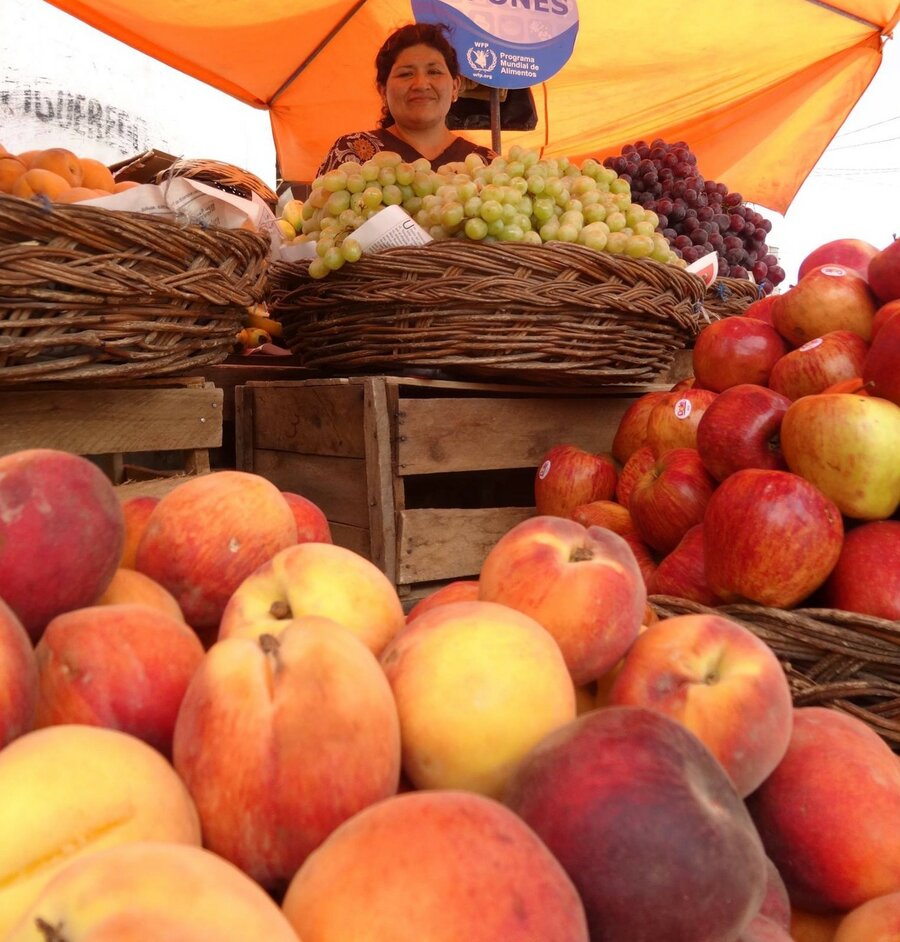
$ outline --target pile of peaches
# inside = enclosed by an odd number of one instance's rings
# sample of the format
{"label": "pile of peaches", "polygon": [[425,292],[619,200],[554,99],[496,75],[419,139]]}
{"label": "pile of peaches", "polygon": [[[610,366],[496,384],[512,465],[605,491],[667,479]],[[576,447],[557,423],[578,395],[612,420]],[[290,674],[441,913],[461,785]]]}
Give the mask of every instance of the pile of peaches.
{"label": "pile of peaches", "polygon": [[772,651],[748,629],[716,613],[658,619],[649,607],[642,572],[627,539],[611,530],[549,514],[532,515],[492,547],[476,579],[444,586],[405,612],[394,584],[369,560],[335,543],[317,505],[257,475],[227,470],[180,480],[162,497],[128,497],[85,458],[46,448],[0,456],[0,938],[6,942],[177,939],[181,942],[423,942],[865,942],[896,937],[900,916],[900,758],[861,720],[831,708],[794,706],[783,669]]}
{"label": "pile of peaches", "polygon": [[52,202],[73,203],[105,196],[138,185],[132,181],[116,181],[108,167],[99,160],[78,155],[64,147],[37,149],[13,154],[0,144],[0,192],[28,199],[43,197]]}

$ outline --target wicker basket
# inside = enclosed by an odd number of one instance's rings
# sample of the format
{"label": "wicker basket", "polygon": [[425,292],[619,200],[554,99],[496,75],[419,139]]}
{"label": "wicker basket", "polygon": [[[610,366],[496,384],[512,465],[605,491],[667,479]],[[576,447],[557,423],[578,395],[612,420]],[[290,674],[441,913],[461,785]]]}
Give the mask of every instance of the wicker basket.
{"label": "wicker basket", "polygon": [[832,609],[807,609],[783,610],[747,604],[725,605],[712,609],[690,601],[666,596],[651,596],[650,603],[661,618],[694,613],[712,613],[724,615],[746,626],[770,646],[782,663],[790,685],[795,706],[830,706],[857,717],[881,735],[895,752],[900,752],[900,622]]}
{"label": "wicker basket", "polygon": [[278,198],[274,191],[261,179],[249,172],[228,163],[207,159],[180,159],[175,161],[167,168],[157,173],[154,182],[160,184],[174,176],[180,176],[200,181],[249,200],[254,192],[275,212]]}
{"label": "wicker basket", "polygon": [[700,279],[680,269],[653,262],[600,253],[575,244],[474,243],[450,239],[418,248],[395,248],[362,259],[319,281],[308,277],[308,262],[275,263],[270,270],[268,307],[284,325],[285,340],[307,367],[340,373],[404,368],[435,368],[463,378],[512,379],[536,383],[622,384],[651,382],[669,367],[675,354],[706,322],[701,303],[705,289]]}
{"label": "wicker basket", "polygon": [[747,279],[725,278],[718,278],[707,288],[703,303],[705,309],[717,318],[722,318],[730,316],[741,315],[750,304],[764,296],[759,286]]}
{"label": "wicker basket", "polygon": [[76,205],[52,205],[0,194],[0,386],[47,381],[99,381],[189,372],[196,367],[223,361],[230,351],[246,307],[264,297],[264,279],[269,240],[250,231],[178,226],[150,216]]}

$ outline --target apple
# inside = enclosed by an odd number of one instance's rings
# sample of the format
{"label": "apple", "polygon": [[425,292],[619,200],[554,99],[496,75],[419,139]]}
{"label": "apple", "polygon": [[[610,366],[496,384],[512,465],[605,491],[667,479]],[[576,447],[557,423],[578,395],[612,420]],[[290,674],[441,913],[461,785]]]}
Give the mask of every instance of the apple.
{"label": "apple", "polygon": [[97,850],[148,839],[200,847],[201,833],[197,813],[185,786],[168,761],[156,750],[129,734],[98,727],[68,724],[27,732],[0,750],[0,828],[4,879],[0,885],[0,937],[5,938],[56,875]]}
{"label": "apple", "polygon": [[642,446],[631,454],[622,469],[618,479],[615,496],[618,503],[627,508],[635,484],[640,477],[655,464],[656,458],[652,449],[648,446]]}
{"label": "apple", "polygon": [[328,520],[324,513],[314,502],[299,494],[292,492],[282,491],[282,495],[293,512],[297,528],[297,542],[317,542],[332,543],[333,541]]}
{"label": "apple", "polygon": [[0,596],[15,613],[33,641],[37,641],[49,621],[58,614],[91,604],[107,587],[118,565],[124,542],[124,518],[114,487],[97,466],[81,456],[51,449],[31,449],[0,456]]}
{"label": "apple", "polygon": [[869,386],[859,375],[833,384],[821,391],[828,394],[835,393],[848,393],[865,396],[870,395]]}
{"label": "apple", "polygon": [[900,311],[900,298],[899,298],[882,305],[876,312],[873,322],[873,341],[884,323]]}
{"label": "apple", "polygon": [[403,793],[365,809],[339,827],[297,871],[281,904],[299,939],[309,942],[546,942],[589,942],[584,908],[570,879],[542,841],[518,816],[497,801],[463,791],[435,790]]}
{"label": "apple", "polygon": [[249,939],[264,939],[268,942],[297,942],[296,934],[276,903],[255,882],[219,856],[199,847],[158,841],[139,841],[80,856],[48,883],[10,935],[5,937],[6,942],[32,942],[36,939],[64,941],[76,937],[82,940],[118,939],[122,942],[144,938],[190,942],[213,938],[218,942],[245,942]]}
{"label": "apple", "polygon": [[728,317],[714,322],[703,329],[695,341],[692,358],[694,375],[698,386],[718,392],[742,383],[767,384],[771,372],[776,363],[788,350],[787,343],[773,327],[755,318],[741,317]]}
{"label": "apple", "polygon": [[299,866],[340,823],[369,805],[397,792],[400,769],[400,733],[397,711],[388,682],[372,652],[353,633],[329,619],[313,616],[295,619],[277,637],[229,638],[213,644],[188,686],[174,727],[173,764],[197,804],[206,847],[236,865],[272,893],[282,892]]}
{"label": "apple", "polygon": [[188,623],[201,633],[214,634],[227,602],[244,579],[281,550],[297,543],[297,529],[293,512],[276,486],[259,475],[238,471],[218,471],[186,480],[162,497],[150,516],[137,550],[135,568],[162,585],[176,598]]}
{"label": "apple", "polygon": [[403,770],[414,787],[421,789],[463,789],[499,799],[512,771],[532,747],[549,733],[576,717],[575,689],[559,647],[550,633],[533,619],[507,606],[480,601],[448,604],[420,616],[392,639],[379,659],[390,684],[400,719]]}
{"label": "apple", "polygon": [[406,624],[433,608],[443,605],[461,601],[478,601],[479,589],[478,579],[473,580],[458,580],[445,584],[418,601],[406,614]]}
{"label": "apple", "polygon": [[134,570],[137,548],[149,518],[159,501],[159,497],[148,495],[139,495],[121,501],[125,528],[125,538],[119,568]]}
{"label": "apple", "polygon": [[599,500],[577,506],[572,514],[572,519],[584,526],[599,526],[610,530],[621,535],[635,532],[634,524],[628,508],[615,500]]}
{"label": "apple", "polygon": [[573,445],[562,444],[553,447],[544,457],[536,473],[534,488],[536,513],[540,515],[570,516],[575,507],[594,500],[610,499],[614,496],[618,472],[616,465],[611,456],[604,454],[593,454]]}
{"label": "apple", "polygon": [[791,739],[783,760],[746,802],[765,847],[784,880],[793,905],[807,911],[824,914],[846,912],[878,896],[900,890],[900,762],[884,740],[862,720],[831,707],[795,707]]}
{"label": "apple", "polygon": [[791,288],[779,296],[773,310],[774,327],[789,343],[796,347],[832,331],[848,330],[857,334],[868,343],[872,335],[872,323],[878,304],[865,279],[851,269],[834,264],[826,264],[812,269]]}
{"label": "apple", "polygon": [[0,598],[0,749],[13,740],[32,728],[37,698],[38,682],[38,670],[32,642],[20,621],[12,610]]}
{"label": "apple", "polygon": [[845,238],[831,241],[819,246],[810,252],[801,262],[798,271],[798,278],[802,279],[811,270],[822,265],[831,264],[842,266],[853,270],[862,277],[866,278],[871,259],[879,253],[879,249],[867,241],[853,238]]}
{"label": "apple", "polygon": [[721,393],[705,412],[697,428],[697,449],[707,470],[720,482],[736,471],[746,468],[783,469],[787,467],[781,451],[779,435],[781,421],[791,402],[787,397],[768,388],[752,384],[740,384]]}
{"label": "apple", "polygon": [[769,387],[793,400],[821,392],[833,384],[860,376],[869,346],[858,334],[844,330],[828,332],[783,355],[774,366],[769,377]]}
{"label": "apple", "polygon": [[241,637],[255,639],[264,634],[278,635],[291,620],[305,615],[315,615],[331,619],[356,634],[377,657],[391,638],[403,627],[406,621],[401,602],[394,586],[384,573],[368,560],[347,548],[325,543],[302,543],[282,550],[239,585],[226,606],[219,628],[219,638]]}
{"label": "apple", "polygon": [[744,310],[741,316],[762,321],[762,322],[774,327],[773,318],[773,311],[778,295],[770,294],[751,302]]}
{"label": "apple", "polygon": [[512,527],[490,550],[482,566],[479,578],[481,600],[510,606],[538,621],[557,640],[576,686],[593,681],[619,660],[636,636],[645,610],[646,592],[641,571],[625,538],[601,527],[585,527],[570,520],[551,516],[533,516]]}
{"label": "apple", "polygon": [[870,261],[868,272],[868,281],[875,295],[882,304],[900,298],[900,240],[895,238],[889,245],[879,251]]}
{"label": "apple", "polygon": [[900,439],[900,406],[872,395],[820,394],[805,397],[794,402],[786,412],[781,427],[782,449],[789,468],[811,482],[834,502],[842,513],[851,518],[870,520],[890,517],[900,504],[900,461],[897,456]]}
{"label": "apple", "polygon": [[703,529],[702,522],[688,529],[678,544],[659,563],[647,579],[647,588],[649,596],[662,595],[691,600],[706,606],[716,606],[722,602],[710,589],[706,580]]}
{"label": "apple", "polygon": [[96,601],[95,605],[109,605],[136,604],[148,606],[166,614],[170,618],[184,623],[183,613],[173,595],[156,582],[137,570],[119,567],[116,571],[108,587]]}
{"label": "apple", "polygon": [[862,371],[862,377],[869,387],[872,395],[889,400],[896,405],[900,405],[900,340],[900,317],[892,317],[884,321],[867,354]]}
{"label": "apple", "polygon": [[732,474],[717,487],[710,499],[704,520],[704,547],[707,581],[711,590],[725,601],[747,600],[771,607],[790,608],[802,601],[823,583],[837,562],[843,539],[843,521],[837,506],[808,481],[796,474],[779,470],[743,469]]}
{"label": "apple", "polygon": [[846,533],[838,561],[822,588],[822,597],[828,607],[865,614],[900,622],[900,520],[884,520],[864,523]]}
{"label": "apple", "polygon": [[741,797],[746,797],[768,777],[787,751],[793,720],[793,705],[789,684],[779,661],[772,649],[749,629],[726,617],[710,614],[692,614],[662,619],[640,634],[627,653],[608,698],[611,705],[645,707],[662,713],[685,726],[705,744],[728,774]]}
{"label": "apple", "polygon": [[629,503],[629,510],[637,533],[652,548],[661,553],[667,553],[674,549],[688,530],[703,520],[704,513],[716,483],[705,467],[698,451],[694,448],[674,448],[663,453],[654,464],[635,484]]}
{"label": "apple", "polygon": [[142,604],[90,606],[59,615],[49,623],[35,650],[39,673],[38,700],[35,718],[36,727],[78,723],[120,730],[143,740],[168,757],[171,753],[172,736],[176,718],[186,688],[205,653],[196,633],[180,620]]}
{"label": "apple", "polygon": [[870,900],[853,909],[841,919],[834,937],[834,942],[889,942],[900,937],[900,889]]}
{"label": "apple", "polygon": [[685,447],[692,448],[696,447],[696,429],[705,411],[713,402],[718,394],[711,390],[692,388],[685,390],[666,393],[653,407],[647,420],[647,443],[657,458],[669,449]]}
{"label": "apple", "polygon": [[584,902],[592,940],[627,940],[631,942],[713,942],[736,938],[757,912],[765,893],[766,867],[763,848],[744,805],[724,769],[694,734],[667,715],[646,708],[613,706],[588,712],[544,739],[520,764],[503,799],[544,841],[572,879]]}
{"label": "apple", "polygon": [[631,551],[638,565],[645,588],[657,567],[657,559],[653,551],[640,537],[635,530],[621,535]]}
{"label": "apple", "polygon": [[624,466],[633,453],[646,444],[646,433],[648,416],[650,411],[656,403],[665,393],[657,391],[645,393],[627,407],[620,420],[611,447],[611,453],[614,459]]}

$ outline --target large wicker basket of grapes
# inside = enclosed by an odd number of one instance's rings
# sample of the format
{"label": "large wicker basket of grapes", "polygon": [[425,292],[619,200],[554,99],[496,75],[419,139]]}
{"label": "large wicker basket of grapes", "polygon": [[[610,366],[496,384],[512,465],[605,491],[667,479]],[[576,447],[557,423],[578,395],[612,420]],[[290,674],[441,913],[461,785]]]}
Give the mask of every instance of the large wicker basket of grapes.
{"label": "large wicker basket of grapes", "polygon": [[[651,382],[668,369],[677,351],[687,346],[712,315],[703,308],[705,286],[685,265],[659,231],[655,214],[632,202],[628,183],[593,159],[578,166],[564,160],[539,160],[536,153],[513,149],[487,166],[474,154],[464,162],[433,169],[427,161],[405,164],[396,154],[382,153],[363,164],[348,163],[318,179],[296,218],[297,239],[316,242],[316,257],[302,262],[276,262],[270,269],[268,307],[283,322],[286,342],[306,366],[332,374],[430,367],[460,378],[500,378],[539,383],[615,384]],[[400,205],[432,237],[430,244],[362,254],[353,232],[385,205]]]}

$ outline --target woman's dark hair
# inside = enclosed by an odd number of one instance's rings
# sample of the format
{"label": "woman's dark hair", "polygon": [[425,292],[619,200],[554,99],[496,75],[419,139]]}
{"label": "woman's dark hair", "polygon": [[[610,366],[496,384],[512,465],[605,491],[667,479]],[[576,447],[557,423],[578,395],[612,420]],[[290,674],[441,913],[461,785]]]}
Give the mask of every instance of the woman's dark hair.
{"label": "woman's dark hair", "polygon": [[[457,79],[460,75],[457,53],[448,38],[449,27],[443,24],[413,23],[402,27],[393,32],[385,41],[376,56],[376,85],[381,88],[386,86],[389,75],[400,53],[411,46],[424,45],[434,49],[441,54],[452,77]],[[385,128],[396,123],[385,102],[378,126]]]}

